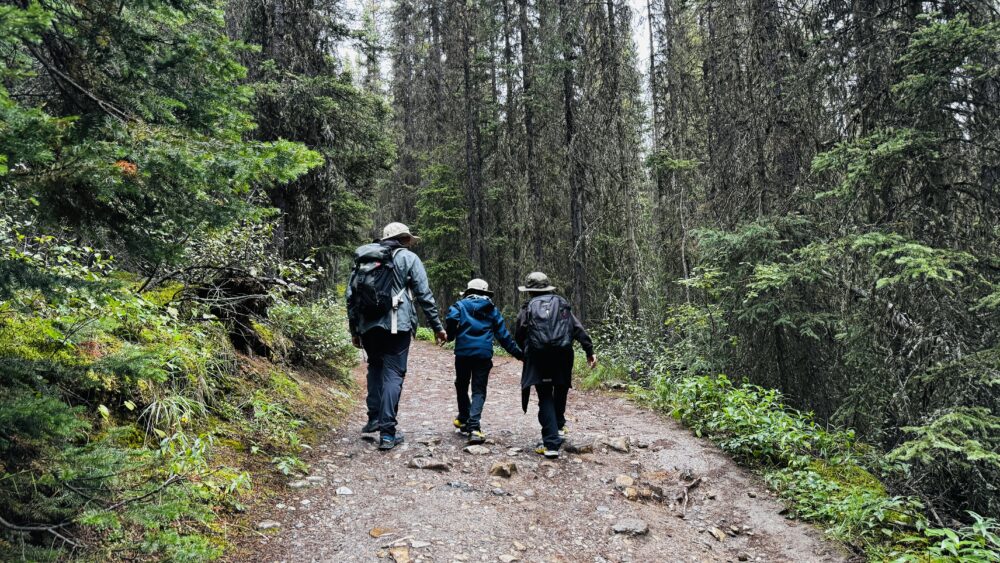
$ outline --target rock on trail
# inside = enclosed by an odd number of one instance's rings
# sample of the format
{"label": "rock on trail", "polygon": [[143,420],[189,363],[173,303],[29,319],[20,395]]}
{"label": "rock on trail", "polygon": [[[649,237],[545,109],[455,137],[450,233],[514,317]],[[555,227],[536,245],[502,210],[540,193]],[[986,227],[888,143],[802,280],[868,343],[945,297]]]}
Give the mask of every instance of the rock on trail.
{"label": "rock on trail", "polygon": [[[491,561],[560,562],[736,561],[803,562],[845,561],[849,555],[808,525],[791,525],[780,513],[783,508],[758,480],[709,443],[696,438],[670,419],[645,410],[620,397],[572,390],[567,410],[572,448],[554,463],[533,453],[540,436],[534,402],[526,415],[520,411],[519,363],[509,358],[496,358],[482,423],[490,442],[472,449],[451,425],[455,409],[452,353],[418,342],[412,350],[399,413],[400,428],[409,434],[406,442],[389,452],[377,451],[375,441],[362,439],[358,431],[365,419],[363,400],[345,424],[314,446],[307,459],[317,477],[292,480],[284,497],[250,515],[261,532],[251,537],[230,561],[344,562],[363,561]],[[363,390],[363,364],[356,372]]]}

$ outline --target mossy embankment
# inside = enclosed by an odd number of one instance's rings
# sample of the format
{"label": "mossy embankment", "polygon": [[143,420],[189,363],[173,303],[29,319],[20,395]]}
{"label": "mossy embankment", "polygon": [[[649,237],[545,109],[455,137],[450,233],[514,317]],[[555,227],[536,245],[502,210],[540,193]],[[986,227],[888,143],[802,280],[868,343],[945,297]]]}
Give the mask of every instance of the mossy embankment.
{"label": "mossy embankment", "polygon": [[[167,285],[140,293],[141,279],[96,260],[66,260],[61,268],[36,262],[28,255],[0,261],[0,496],[0,560],[140,560],[202,561],[217,558],[230,551],[234,536],[256,532],[245,520],[246,511],[267,498],[292,475],[309,472],[300,455],[347,412],[353,400],[350,370],[357,356],[351,349],[343,311],[330,300],[299,301],[297,296],[274,294],[266,317],[255,319],[253,328],[269,346],[269,357],[250,357],[237,352],[231,342],[231,327],[211,313],[209,305],[184,296],[183,287]],[[28,276],[46,276],[52,283],[26,282]]]}

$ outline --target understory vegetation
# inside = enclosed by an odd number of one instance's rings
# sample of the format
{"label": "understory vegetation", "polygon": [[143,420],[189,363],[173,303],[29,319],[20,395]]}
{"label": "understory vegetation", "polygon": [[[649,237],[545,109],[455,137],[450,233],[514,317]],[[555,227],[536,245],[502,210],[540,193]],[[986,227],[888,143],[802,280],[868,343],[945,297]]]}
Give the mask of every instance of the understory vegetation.
{"label": "understory vegetation", "polygon": [[[737,461],[755,470],[786,503],[788,516],[820,524],[829,534],[872,561],[915,562],[929,561],[1000,562],[1000,521],[969,511],[963,522],[939,513],[922,496],[912,480],[923,469],[909,454],[927,437],[917,433],[916,438],[887,453],[859,439],[853,429],[840,429],[818,422],[814,414],[791,408],[780,392],[713,372],[719,358],[710,357],[711,312],[680,306],[666,324],[674,337],[667,343],[621,339],[633,328],[607,326],[598,332],[598,349],[603,351],[604,363],[594,371],[586,370],[582,357],[578,357],[576,371],[584,387],[625,388],[637,401],[669,414],[700,436],[711,440]],[[978,445],[965,443],[953,449],[970,448]],[[963,427],[975,431],[975,424]]]}
{"label": "understory vegetation", "polygon": [[0,560],[55,560],[72,553],[100,559],[150,557],[175,561],[200,561],[217,558],[240,526],[238,515],[260,495],[253,487],[276,475],[308,472],[308,466],[298,457],[319,432],[336,422],[349,403],[347,370],[355,359],[341,309],[317,303],[299,305],[295,295],[273,295],[275,315],[257,328],[272,342],[272,358],[250,358],[236,352],[225,324],[204,304],[176,299],[183,286],[169,285],[150,291],[136,291],[143,281],[119,269],[99,252],[48,237],[27,237],[4,222],[3,294],[0,310],[0,361],[3,365],[0,398],[0,499],[4,529],[0,537]]}
{"label": "understory vegetation", "polygon": [[[363,197],[387,165],[392,145],[383,127],[384,101],[355,87],[353,76],[319,43],[303,43],[304,53],[265,53],[239,35],[241,16],[253,16],[216,1],[33,1],[0,4],[0,340],[0,560],[135,560],[202,561],[219,558],[247,528],[240,515],[292,475],[309,471],[301,455],[322,431],[338,420],[350,401],[350,370],[356,359],[328,264],[340,238],[357,239],[370,222]],[[268,118],[294,102],[331,120],[318,135],[308,123],[286,121],[281,132],[260,127]],[[326,41],[337,41],[335,13],[304,12]],[[312,60],[315,65],[274,68],[277,56]]]}

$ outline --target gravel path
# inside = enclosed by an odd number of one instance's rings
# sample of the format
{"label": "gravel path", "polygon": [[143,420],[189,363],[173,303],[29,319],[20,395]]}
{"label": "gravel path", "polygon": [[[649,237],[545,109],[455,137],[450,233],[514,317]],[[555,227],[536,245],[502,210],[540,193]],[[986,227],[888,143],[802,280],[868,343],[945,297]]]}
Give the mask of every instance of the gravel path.
{"label": "gravel path", "polygon": [[[845,552],[811,527],[781,517],[782,505],[771,497],[762,483],[706,441],[698,439],[670,419],[642,409],[622,398],[602,393],[571,391],[567,413],[571,441],[593,453],[566,454],[557,462],[548,462],[531,451],[540,438],[534,403],[522,415],[519,396],[519,361],[496,357],[483,420],[488,453],[475,454],[464,452],[465,440],[450,425],[455,413],[452,353],[419,342],[412,348],[399,417],[407,442],[389,453],[377,451],[373,441],[362,439],[358,431],[365,418],[361,403],[346,423],[313,449],[311,481],[292,482],[287,497],[254,518],[266,528],[249,548],[253,561],[514,561],[537,562],[766,561],[845,561]],[[490,475],[495,463],[509,463],[517,467],[511,478]],[[447,463],[447,471],[411,467],[420,462]]]}

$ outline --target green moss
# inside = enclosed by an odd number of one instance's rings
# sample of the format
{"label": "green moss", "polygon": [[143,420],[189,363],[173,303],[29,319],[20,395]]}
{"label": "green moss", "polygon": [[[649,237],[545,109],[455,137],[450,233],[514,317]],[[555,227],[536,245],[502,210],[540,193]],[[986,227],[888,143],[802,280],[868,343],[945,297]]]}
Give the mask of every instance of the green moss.
{"label": "green moss", "polygon": [[184,287],[182,283],[172,282],[157,287],[142,293],[142,297],[158,307],[164,307],[173,301],[177,295]]}
{"label": "green moss", "polygon": [[276,396],[284,400],[295,399],[300,400],[304,397],[299,384],[295,381],[286,373],[278,369],[272,369],[269,373],[269,377],[268,386],[275,391]]}
{"label": "green moss", "polygon": [[276,343],[276,337],[273,330],[265,324],[251,320],[251,327],[253,330],[269,348],[274,348]]}
{"label": "green moss", "polygon": [[62,363],[75,366],[83,366],[88,364],[89,360],[81,354],[61,329],[60,324],[55,320],[36,317],[18,316],[0,320],[0,358],[5,358]]}
{"label": "green moss", "polygon": [[809,465],[809,469],[816,473],[825,479],[835,483],[845,488],[860,489],[875,495],[886,496],[887,492],[883,483],[876,477],[862,467],[853,463],[835,464],[822,459],[814,459]]}

